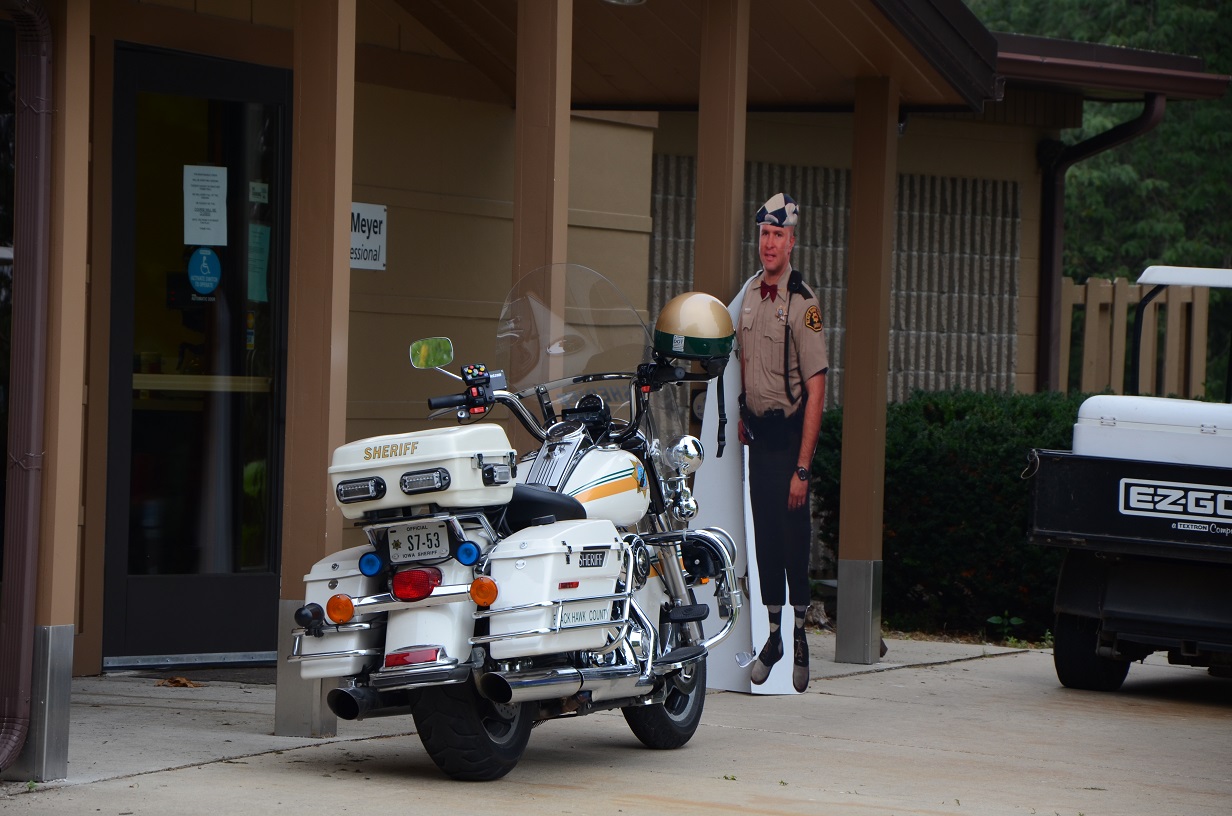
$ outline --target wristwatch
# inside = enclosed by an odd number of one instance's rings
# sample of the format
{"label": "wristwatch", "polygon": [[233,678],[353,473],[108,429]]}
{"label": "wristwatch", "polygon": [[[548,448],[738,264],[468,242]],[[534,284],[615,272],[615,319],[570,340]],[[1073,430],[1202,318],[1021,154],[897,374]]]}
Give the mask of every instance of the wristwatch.
{"label": "wristwatch", "polygon": [[810,471],[804,467],[797,467],[795,472],[797,477],[802,481],[808,481],[810,475]]}

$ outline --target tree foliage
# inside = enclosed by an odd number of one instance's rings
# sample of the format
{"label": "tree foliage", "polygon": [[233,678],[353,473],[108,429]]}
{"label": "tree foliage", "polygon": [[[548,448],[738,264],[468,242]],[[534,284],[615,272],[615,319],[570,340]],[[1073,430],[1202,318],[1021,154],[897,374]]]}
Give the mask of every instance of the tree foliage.
{"label": "tree foliage", "polygon": [[[1092,277],[1135,277],[1150,264],[1232,268],[1232,221],[1222,212],[1232,189],[1232,95],[1213,101],[1167,101],[1163,121],[1148,134],[1072,166],[1066,177],[1064,273],[1080,282]],[[1105,44],[1202,58],[1207,72],[1232,75],[1232,19],[1225,0],[967,0],[968,5],[989,30]],[[1211,301],[1207,393],[1222,395],[1226,371],[1232,299],[1226,290],[1212,290]],[[1062,134],[1066,144],[1078,143],[1138,115],[1141,102],[1087,101],[1082,128]]]}

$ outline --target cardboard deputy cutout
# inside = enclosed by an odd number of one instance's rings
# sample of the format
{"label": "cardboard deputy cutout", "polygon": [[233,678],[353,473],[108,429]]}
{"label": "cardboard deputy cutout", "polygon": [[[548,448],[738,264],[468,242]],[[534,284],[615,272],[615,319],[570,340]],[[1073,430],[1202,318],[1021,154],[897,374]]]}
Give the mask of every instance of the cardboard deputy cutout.
{"label": "cardboard deputy cutout", "polygon": [[[730,635],[713,649],[707,662],[707,684],[712,688],[759,694],[793,694],[790,633],[791,606],[783,608],[787,624],[785,658],[774,665],[766,682],[758,687],[750,681],[751,665],[741,666],[737,656],[754,656],[769,635],[768,614],[761,595],[757,571],[756,543],[748,490],[747,448],[739,442],[737,430],[739,398],[742,380],[739,362],[734,352],[721,379],[711,380],[707,390],[700,437],[707,459],[696,475],[693,491],[700,509],[692,525],[697,528],[720,527],[731,536],[737,547],[736,572],[740,577],[745,601],[740,617]],[[718,401],[717,391],[721,382],[724,389],[724,403],[729,417],[725,431],[727,443],[722,457],[717,457]],[[737,326],[745,290],[744,287],[728,307]],[[718,625],[719,617],[715,601],[710,597],[711,613],[705,624],[708,632]]]}

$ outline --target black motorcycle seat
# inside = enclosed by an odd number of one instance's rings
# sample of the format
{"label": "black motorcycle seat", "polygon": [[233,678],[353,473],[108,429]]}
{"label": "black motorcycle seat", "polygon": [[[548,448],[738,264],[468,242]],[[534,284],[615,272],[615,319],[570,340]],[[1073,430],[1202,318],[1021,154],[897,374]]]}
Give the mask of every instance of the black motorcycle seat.
{"label": "black motorcycle seat", "polygon": [[506,508],[505,521],[511,530],[519,530],[546,516],[553,516],[556,521],[575,520],[582,520],[587,518],[585,507],[575,498],[566,494],[558,493],[544,486],[520,484],[514,486],[512,498]]}

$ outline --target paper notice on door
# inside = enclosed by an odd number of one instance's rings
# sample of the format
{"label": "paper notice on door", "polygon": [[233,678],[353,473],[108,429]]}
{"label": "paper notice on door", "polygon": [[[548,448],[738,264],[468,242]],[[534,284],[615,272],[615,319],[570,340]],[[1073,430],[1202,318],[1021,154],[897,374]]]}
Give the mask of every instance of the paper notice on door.
{"label": "paper notice on door", "polygon": [[192,246],[227,246],[226,198],[227,194],[227,169],[223,167],[185,165],[183,170],[184,218],[184,244]]}

